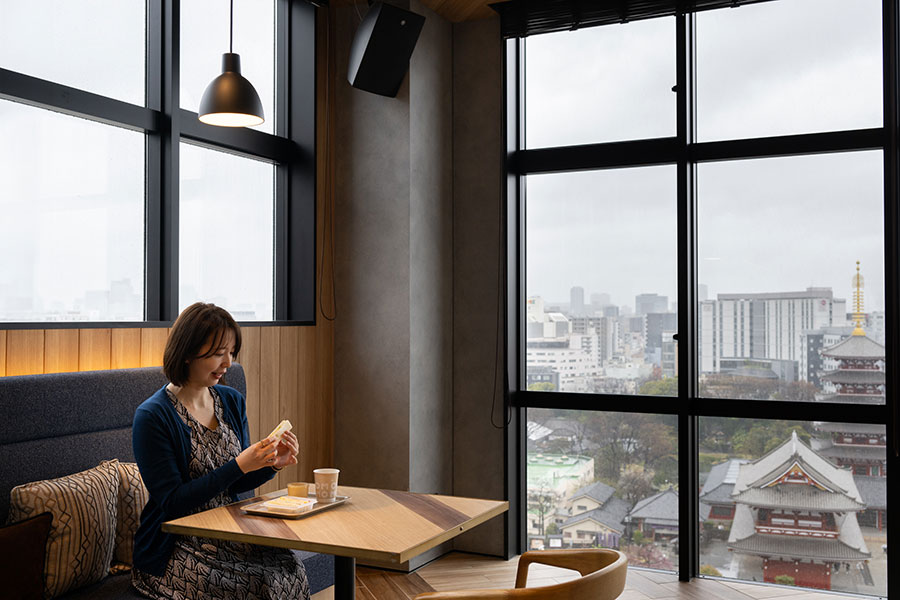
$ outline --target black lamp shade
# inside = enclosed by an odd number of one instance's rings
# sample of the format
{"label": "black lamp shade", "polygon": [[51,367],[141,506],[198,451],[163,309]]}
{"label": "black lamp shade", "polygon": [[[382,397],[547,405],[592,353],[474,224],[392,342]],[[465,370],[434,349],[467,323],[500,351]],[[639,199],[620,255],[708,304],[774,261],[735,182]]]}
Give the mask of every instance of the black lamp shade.
{"label": "black lamp shade", "polygon": [[223,72],[210,83],[204,92],[199,107],[199,118],[202,122],[213,125],[231,127],[239,127],[259,125],[264,122],[264,114],[259,96],[251,83],[240,74],[240,56],[234,53],[225,53],[222,60]]}

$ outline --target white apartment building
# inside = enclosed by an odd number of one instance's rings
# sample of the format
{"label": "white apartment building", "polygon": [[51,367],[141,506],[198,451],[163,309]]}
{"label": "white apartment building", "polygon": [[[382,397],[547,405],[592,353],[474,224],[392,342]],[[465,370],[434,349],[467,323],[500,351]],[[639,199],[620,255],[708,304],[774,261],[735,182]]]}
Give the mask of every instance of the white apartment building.
{"label": "white apartment building", "polygon": [[545,367],[556,371],[559,376],[559,391],[570,392],[593,392],[593,379],[602,373],[600,362],[600,338],[595,335],[575,335],[565,338],[528,338],[527,343],[526,368]]}
{"label": "white apartment building", "polygon": [[700,372],[719,372],[721,358],[765,358],[796,361],[799,365],[804,358],[804,347],[802,335],[805,331],[846,324],[846,300],[834,298],[831,288],[811,287],[804,291],[789,292],[735,294],[719,294],[716,300],[701,301],[699,314],[700,352]]}

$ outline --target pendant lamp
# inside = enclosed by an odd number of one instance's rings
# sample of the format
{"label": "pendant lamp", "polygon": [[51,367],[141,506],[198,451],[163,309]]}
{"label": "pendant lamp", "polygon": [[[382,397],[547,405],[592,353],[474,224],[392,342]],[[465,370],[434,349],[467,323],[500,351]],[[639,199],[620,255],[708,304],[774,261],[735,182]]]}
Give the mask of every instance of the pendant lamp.
{"label": "pendant lamp", "polygon": [[230,25],[229,52],[223,54],[222,63],[223,73],[214,79],[207,87],[202,96],[199,108],[199,120],[210,125],[230,127],[242,127],[259,125],[264,122],[263,108],[258,94],[250,82],[240,74],[240,56],[232,52],[233,48],[233,0],[230,1]]}

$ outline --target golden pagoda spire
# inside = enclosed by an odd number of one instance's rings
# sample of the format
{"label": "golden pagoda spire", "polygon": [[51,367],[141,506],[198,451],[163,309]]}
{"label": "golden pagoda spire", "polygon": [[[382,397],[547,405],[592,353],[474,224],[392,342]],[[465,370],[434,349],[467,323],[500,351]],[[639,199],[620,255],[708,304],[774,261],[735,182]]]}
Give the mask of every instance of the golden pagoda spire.
{"label": "golden pagoda spire", "polygon": [[864,336],[866,335],[862,327],[862,321],[864,317],[863,306],[863,295],[864,279],[860,272],[860,261],[856,260],[856,274],[853,276],[851,285],[855,288],[853,293],[854,297],[854,316],[855,328],[852,333],[853,336]]}

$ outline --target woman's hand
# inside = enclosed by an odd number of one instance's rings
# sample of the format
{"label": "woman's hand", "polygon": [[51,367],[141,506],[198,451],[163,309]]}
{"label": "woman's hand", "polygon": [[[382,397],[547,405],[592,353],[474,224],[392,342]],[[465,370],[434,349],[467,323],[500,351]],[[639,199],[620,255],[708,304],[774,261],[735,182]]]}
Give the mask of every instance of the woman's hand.
{"label": "woman's hand", "polygon": [[297,456],[299,452],[299,441],[292,431],[286,431],[283,435],[276,449],[277,453],[277,457],[274,464],[270,465],[277,469],[280,469],[286,466],[297,464]]}
{"label": "woman's hand", "polygon": [[243,473],[248,473],[267,466],[276,466],[276,447],[271,438],[266,438],[258,442],[249,446],[239,454],[236,458],[238,465]]}

